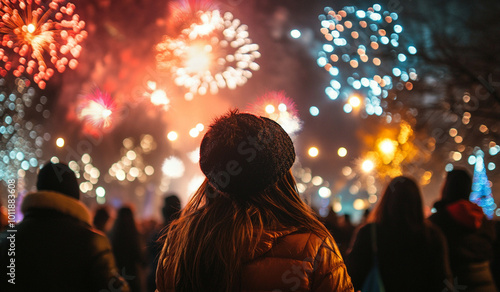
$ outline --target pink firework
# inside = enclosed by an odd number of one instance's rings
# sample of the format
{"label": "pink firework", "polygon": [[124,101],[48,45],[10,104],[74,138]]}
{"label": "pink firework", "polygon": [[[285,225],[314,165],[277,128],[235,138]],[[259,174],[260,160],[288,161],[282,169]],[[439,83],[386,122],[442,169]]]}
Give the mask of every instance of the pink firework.
{"label": "pink firework", "polygon": [[297,110],[295,104],[291,98],[287,97],[284,91],[270,91],[261,96],[256,102],[248,107],[248,111],[257,115],[267,117],[279,123],[288,134],[293,135],[302,129],[302,121],[299,119]]}
{"label": "pink firework", "polygon": [[86,23],[80,19],[79,15],[74,13],[75,5],[62,0],[45,1],[41,0],[0,0],[0,35],[1,39],[0,54],[0,75],[5,76],[8,71],[12,71],[13,75],[18,77],[25,73],[32,75],[35,82],[41,89],[45,88],[46,83],[56,71],[60,73],[64,72],[67,67],[74,69],[79,65],[77,60],[82,50],[80,43],[86,38],[87,33],[84,29]]}
{"label": "pink firework", "polygon": [[112,128],[115,117],[115,113],[117,106],[115,102],[109,94],[98,89],[94,89],[91,93],[82,97],[77,109],[77,116],[84,124],[84,131],[92,133],[94,132],[89,129],[100,130],[109,130]]}

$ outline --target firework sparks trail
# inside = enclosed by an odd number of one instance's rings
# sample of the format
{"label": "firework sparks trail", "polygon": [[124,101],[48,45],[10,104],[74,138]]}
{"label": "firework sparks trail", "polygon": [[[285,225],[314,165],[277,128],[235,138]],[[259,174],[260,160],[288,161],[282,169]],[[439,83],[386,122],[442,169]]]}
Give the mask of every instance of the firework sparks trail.
{"label": "firework sparks trail", "polygon": [[31,1],[4,0],[0,1],[0,35],[1,39],[0,56],[0,75],[5,77],[10,70],[17,78],[24,73],[31,75],[40,88],[44,89],[48,80],[54,75],[55,71],[62,73],[68,67],[74,70],[78,64],[77,60],[82,50],[80,43],[86,38],[87,33],[84,29],[86,23],[80,19],[79,15],[74,13],[76,6],[71,3],[66,3],[66,0],[54,0],[49,2],[40,0]]}

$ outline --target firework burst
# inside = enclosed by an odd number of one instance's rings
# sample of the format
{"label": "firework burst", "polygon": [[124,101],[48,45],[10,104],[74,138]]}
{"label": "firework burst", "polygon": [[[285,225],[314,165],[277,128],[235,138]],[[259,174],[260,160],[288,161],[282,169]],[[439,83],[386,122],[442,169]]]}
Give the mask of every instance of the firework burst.
{"label": "firework burst", "polygon": [[79,57],[82,48],[80,44],[88,34],[84,29],[86,23],[80,19],[79,15],[74,13],[75,5],[64,0],[54,0],[49,2],[40,0],[29,1],[25,0],[1,0],[0,5],[0,35],[2,39],[0,50],[1,75],[5,77],[8,71],[12,71],[13,75],[18,77],[25,73],[33,75],[33,79],[41,89],[45,88],[46,83],[56,71],[62,73],[68,67],[74,70],[78,64],[77,58]]}
{"label": "firework burst", "polygon": [[226,88],[233,89],[246,83],[248,79],[252,77],[252,71],[260,68],[255,60],[260,57],[259,46],[249,39],[248,27],[244,25],[229,12],[221,15],[219,11],[198,12],[199,21],[182,30],[181,34],[176,38],[165,36],[163,41],[156,46],[157,52],[157,68],[162,71],[166,71],[172,73],[176,84],[189,90],[185,97],[189,99],[196,94],[203,95],[207,93],[216,94],[220,88]]}
{"label": "firework burst", "polygon": [[257,100],[257,102],[251,105],[248,110],[257,115],[267,117],[279,123],[288,134],[293,135],[300,131],[302,127],[302,122],[298,116],[295,104],[289,97],[287,97],[284,91],[272,91],[265,94]]}
{"label": "firework burst", "polygon": [[77,117],[84,123],[84,131],[92,130],[105,131],[109,131],[113,126],[113,121],[116,120],[116,113],[117,105],[111,96],[107,93],[96,88],[89,94],[82,96],[76,110],[77,110]]}
{"label": "firework burst", "polygon": [[[324,8],[325,13],[319,16],[322,26],[321,31],[327,41],[320,52],[317,61],[318,65],[330,73],[333,79],[325,91],[331,100],[339,98],[347,102],[352,94],[364,96],[361,102],[364,106],[367,115],[382,115],[387,103],[386,98],[397,99],[395,91],[409,90],[413,88],[412,81],[418,79],[415,69],[411,67],[410,55],[415,55],[417,51],[414,46],[406,44],[402,26],[398,22],[398,13],[383,11],[381,5],[376,4],[366,10],[360,10],[353,6],[346,6],[342,10],[336,11],[329,7]],[[344,107],[344,111],[348,113],[353,110],[353,106],[348,101]]]}

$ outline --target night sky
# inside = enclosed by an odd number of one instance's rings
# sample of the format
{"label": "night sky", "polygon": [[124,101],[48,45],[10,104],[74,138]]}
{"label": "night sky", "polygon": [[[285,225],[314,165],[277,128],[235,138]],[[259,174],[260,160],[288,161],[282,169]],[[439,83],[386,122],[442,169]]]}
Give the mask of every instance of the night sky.
{"label": "night sky", "polygon": [[[106,189],[106,202],[118,207],[123,202],[133,202],[142,216],[156,215],[164,192],[179,192],[184,205],[189,195],[188,184],[192,178],[201,174],[198,164],[191,162],[187,154],[196,150],[207,127],[214,118],[232,108],[248,109],[269,91],[281,91],[294,102],[303,129],[293,137],[298,159],[295,168],[296,174],[310,173],[323,179],[323,183],[317,186],[308,183],[304,196],[311,199],[317,209],[322,203],[317,193],[321,185],[331,189],[330,203],[340,202],[343,208],[340,212],[353,212],[353,200],[360,198],[366,203],[369,196],[366,190],[368,185],[375,185],[379,196],[389,178],[364,173],[359,169],[366,153],[373,150],[379,136],[386,132],[397,131],[400,125],[395,119],[388,122],[386,113],[397,114],[413,127],[412,144],[416,152],[429,154],[425,159],[415,155],[403,162],[403,172],[420,181],[427,170],[432,176],[422,189],[425,203],[429,208],[438,197],[445,169],[448,163],[467,168],[472,174],[474,167],[467,162],[476,145],[484,151],[486,165],[500,162],[489,150],[497,142],[500,129],[498,90],[500,86],[500,73],[496,65],[500,54],[498,4],[492,1],[447,1],[446,5],[430,1],[402,1],[394,0],[378,2],[384,10],[399,13],[398,23],[402,25],[401,46],[413,44],[419,51],[408,60],[419,76],[412,85],[413,91],[401,90],[396,98],[389,100],[396,90],[391,90],[383,115],[365,115],[362,108],[346,114],[343,107],[346,101],[329,99],[325,91],[333,77],[317,64],[318,54],[328,42],[320,31],[321,25],[318,15],[323,14],[325,5],[337,11],[346,6],[354,6],[365,11],[376,3],[365,1],[309,1],[301,0],[246,1],[240,0],[214,1],[211,8],[230,13],[248,27],[249,38],[258,46],[261,57],[255,60],[260,67],[245,84],[234,89],[221,89],[217,94],[197,95],[190,102],[184,99],[185,89],[174,84],[172,73],[157,71],[155,46],[167,35],[173,38],[178,34],[169,1],[139,0],[101,1],[73,1],[81,19],[85,21],[88,36],[83,42],[77,68],[52,77],[43,91],[34,84],[37,97],[46,96],[48,101],[45,107],[52,114],[46,120],[38,113],[28,113],[24,118],[43,125],[50,138],[43,146],[42,163],[54,156],[65,162],[76,161],[83,169],[82,154],[89,153],[92,165],[101,172],[97,182],[82,200],[92,207],[96,205],[95,188],[100,185]],[[113,127],[90,135],[77,115],[79,102],[96,87],[110,95],[118,106],[113,115]],[[109,175],[109,169],[125,155],[123,140],[129,137],[136,147],[146,133],[154,139],[153,149],[142,154],[143,166],[151,165],[156,171],[142,181],[119,181]],[[162,178],[162,163],[170,156],[180,157],[186,170],[180,178]],[[167,109],[152,104],[144,93],[148,88],[148,81],[154,81],[158,87],[164,88],[170,102]],[[486,174],[493,184],[492,191],[498,204],[499,170],[491,166]],[[468,109],[463,97],[466,91],[477,103],[473,110]],[[188,132],[200,122],[205,127],[196,138],[191,137]],[[34,181],[34,173],[27,172],[25,188],[31,191]],[[459,143],[448,132],[454,127],[464,140]],[[320,149],[317,157],[309,157],[307,151],[312,145]],[[168,141],[167,134],[172,131],[178,132],[179,138],[175,141]],[[59,148],[54,143],[59,136],[65,139],[65,147]],[[336,152],[339,147],[347,148],[347,155],[341,158]],[[463,124],[464,111],[471,113],[470,123]],[[319,116],[312,116],[309,110],[312,105],[319,109]],[[383,64],[392,63],[391,54],[381,57]],[[302,33],[298,39],[289,34],[295,28]],[[455,162],[452,152],[461,152],[462,158]],[[353,174],[345,176],[345,167],[351,167]],[[354,194],[350,193],[354,184],[360,186]],[[485,125],[488,129],[483,134],[480,125]],[[15,80],[7,75],[7,83]]]}

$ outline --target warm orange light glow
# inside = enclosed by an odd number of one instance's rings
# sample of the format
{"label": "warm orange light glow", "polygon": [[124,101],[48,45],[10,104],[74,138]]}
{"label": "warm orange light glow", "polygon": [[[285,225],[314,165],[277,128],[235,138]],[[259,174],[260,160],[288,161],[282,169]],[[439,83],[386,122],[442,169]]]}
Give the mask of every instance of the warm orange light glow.
{"label": "warm orange light glow", "polygon": [[361,102],[360,98],[359,97],[354,95],[355,96],[351,96],[348,101],[350,105],[354,108],[356,108],[360,106]]}
{"label": "warm orange light glow", "polygon": [[347,149],[343,147],[340,147],[338,150],[338,155],[341,157],[345,157],[347,154]]}
{"label": "warm orange light glow", "polygon": [[392,140],[388,138],[386,138],[379,142],[378,147],[381,152],[385,154],[393,154],[395,151],[397,142]]}
{"label": "warm orange light glow", "polygon": [[35,32],[36,28],[35,25],[31,24],[30,23],[27,27],[28,32],[31,33]]}
{"label": "warm orange light glow", "polygon": [[375,165],[373,161],[368,159],[364,161],[363,162],[361,166],[362,170],[367,173],[372,171],[374,169]]}
{"label": "warm orange light glow", "polygon": [[63,138],[57,138],[56,142],[56,146],[61,148],[62,147],[64,146],[65,142]]}
{"label": "warm orange light glow", "polygon": [[316,157],[319,155],[319,151],[318,148],[314,147],[310,147],[312,148],[309,148],[308,153],[310,157]]}
{"label": "warm orange light glow", "polygon": [[185,64],[185,68],[190,72],[203,73],[210,69],[211,61],[211,56],[210,52],[212,48],[210,45],[202,46],[204,45],[195,45],[187,48],[187,56]]}
{"label": "warm orange light glow", "polygon": [[266,113],[271,114],[275,112],[275,107],[272,105],[270,104],[266,106],[265,109]]}

